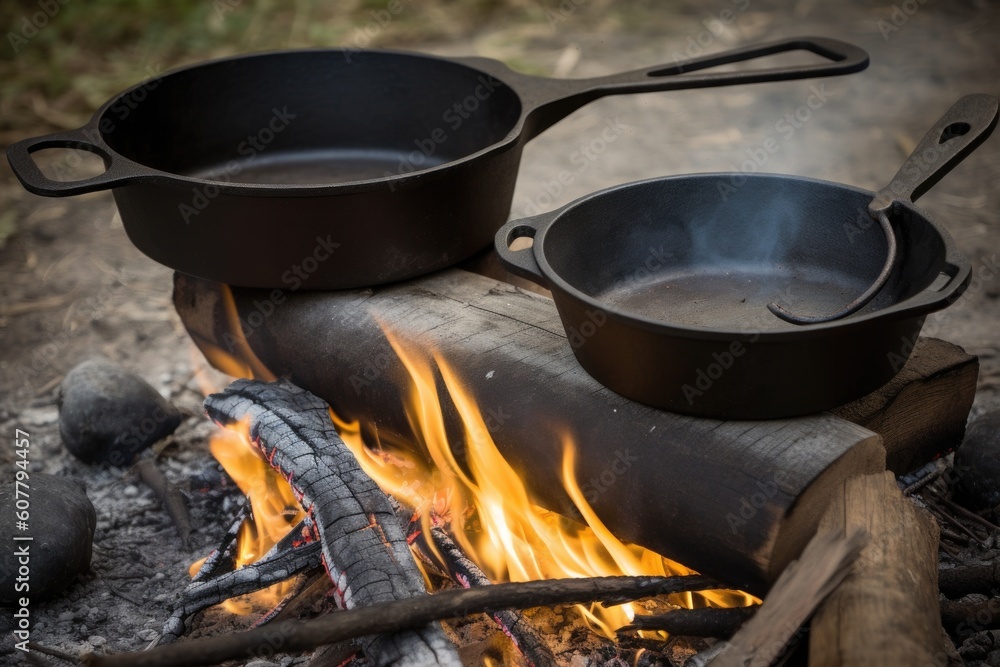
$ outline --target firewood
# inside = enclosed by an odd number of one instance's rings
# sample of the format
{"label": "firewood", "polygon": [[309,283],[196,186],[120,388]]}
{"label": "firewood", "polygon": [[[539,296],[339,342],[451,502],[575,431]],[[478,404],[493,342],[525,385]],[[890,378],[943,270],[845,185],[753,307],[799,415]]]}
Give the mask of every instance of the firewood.
{"label": "firewood", "polygon": [[841,488],[821,522],[820,527],[844,532],[861,528],[870,534],[871,540],[862,552],[850,575],[819,609],[811,624],[810,667],[873,665],[936,665],[944,662],[940,640],[941,618],[938,605],[938,528],[935,521],[903,496],[891,472],[878,475],[861,476],[847,481]]}
{"label": "firewood", "polygon": [[[959,346],[934,338],[919,338],[899,374],[883,387],[867,396],[832,411],[836,415],[870,429],[881,436],[887,453],[886,468],[900,474],[910,471],[941,453],[957,447],[962,442],[966,423],[976,391],[979,368],[978,357],[968,354]],[[500,263],[494,251],[490,249],[462,263],[463,269],[549,297],[551,293],[532,282],[509,273]]]}
{"label": "firewood", "polygon": [[940,605],[942,626],[951,634],[961,639],[965,639],[973,634],[984,630],[1000,628],[1000,598],[995,597],[984,600],[977,599],[957,601],[953,600],[943,600]]}
{"label": "firewood", "polygon": [[938,584],[940,592],[949,598],[956,600],[969,594],[976,593],[988,595],[1000,587],[1000,561],[988,564],[980,565],[969,565],[939,570],[938,577]]}
{"label": "firewood", "polygon": [[174,525],[184,549],[188,550],[190,546],[191,523],[185,500],[179,489],[169,481],[157,465],[153,458],[140,454],[135,465],[141,479],[155,494],[166,511]]}
{"label": "firewood", "polygon": [[661,630],[673,635],[728,639],[748,620],[756,613],[759,605],[726,608],[708,607],[693,609],[676,609],[663,614],[649,615],[636,615],[631,623],[616,630],[619,634],[644,630]]}
{"label": "firewood", "polygon": [[[498,450],[520,474],[538,504],[571,517],[579,515],[562,484],[563,444],[571,436],[576,449],[576,476],[594,512],[617,537],[648,548],[737,587],[761,594],[808,542],[833,490],[848,476],[885,470],[884,452],[877,434],[830,414],[762,422],[722,422],[667,413],[627,400],[601,386],[578,365],[551,300],[465,271],[451,270],[409,282],[367,290],[314,293],[279,293],[280,304],[269,291],[234,289],[182,275],[175,276],[175,305],[192,337],[212,363],[232,369],[242,364],[287,378],[326,400],[341,419],[360,422],[364,431],[378,433],[383,442],[415,442],[414,427],[402,398],[410,378],[379,324],[386,324],[403,344],[439,353],[478,405]],[[451,401],[442,401],[445,424],[458,424],[458,413]],[[461,428],[448,433],[455,449],[463,447]]]}
{"label": "firewood", "polygon": [[[510,639],[531,667],[544,667],[555,664],[555,656],[543,640],[519,610],[496,610],[490,616]],[[452,578],[465,588],[493,585],[483,571],[464,554],[445,529],[435,523],[429,530],[430,535],[419,535],[425,540],[429,537],[432,541],[437,553],[444,560]]]}
{"label": "firewood", "polygon": [[608,577],[549,580],[501,584],[465,589],[451,589],[430,595],[419,596],[342,611],[307,621],[289,621],[247,631],[160,646],[145,652],[106,655],[86,654],[82,661],[89,667],[198,667],[235,659],[245,659],[261,649],[297,653],[348,639],[424,627],[436,621],[505,609],[519,609],[566,604],[583,604],[597,601],[609,604],[618,604],[657,596],[715,588],[718,584],[705,577],[689,575],[670,577]]}
{"label": "firewood", "polygon": [[241,568],[220,574],[210,578],[200,578],[190,583],[182,594],[180,603],[165,623],[159,643],[168,643],[176,640],[183,634],[184,620],[199,611],[233,597],[261,590],[291,577],[303,570],[320,565],[321,548],[319,543],[311,543],[297,547],[292,546],[301,529],[301,525],[291,531],[260,559]]}
{"label": "firewood", "polygon": [[767,667],[778,657],[786,652],[786,648],[798,630],[814,611],[846,577],[869,538],[862,529],[853,529],[845,535],[842,531],[821,529],[806,547],[800,558],[787,567],[775,583],[757,613],[736,633],[716,659],[711,662],[711,667]]}
{"label": "firewood", "polygon": [[836,409],[832,413],[881,434],[887,454],[886,468],[899,474],[911,471],[939,454],[958,447],[964,436],[966,423],[975,395],[979,369],[978,358],[968,354],[960,347],[939,339],[919,338],[910,357],[897,375],[880,389],[858,400]]}
{"label": "firewood", "polygon": [[[346,608],[366,606],[388,601],[422,597],[427,593],[388,498],[362,470],[354,456],[340,438],[330,420],[328,406],[322,400],[286,381],[268,383],[252,380],[237,380],[222,392],[206,397],[205,408],[210,417],[224,426],[248,418],[251,440],[271,466],[292,485],[306,514],[318,532],[323,562],[335,586],[335,599]],[[373,665],[461,665],[456,652],[440,626],[436,624],[392,634],[365,638],[360,643]]]}

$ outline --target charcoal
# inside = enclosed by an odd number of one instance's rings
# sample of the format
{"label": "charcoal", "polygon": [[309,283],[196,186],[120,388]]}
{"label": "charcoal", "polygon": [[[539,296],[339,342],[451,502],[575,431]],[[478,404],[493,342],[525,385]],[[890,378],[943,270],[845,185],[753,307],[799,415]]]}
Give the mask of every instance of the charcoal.
{"label": "charcoal", "polygon": [[[78,480],[32,472],[19,488],[21,495],[16,497],[15,481],[0,483],[0,507],[10,509],[0,522],[0,541],[5,547],[0,552],[0,606],[20,606],[19,598],[28,598],[32,605],[58,596],[70,586],[79,574],[89,569],[97,513]],[[28,590],[15,590],[24,584],[18,581],[19,557],[15,552],[26,548],[28,552]],[[18,524],[15,515],[16,500],[23,500],[25,491],[28,495],[28,509],[27,530]],[[15,541],[14,537],[33,537],[31,541]]]}
{"label": "charcoal", "polygon": [[116,466],[129,466],[137,455],[154,443],[172,433],[181,423],[181,415],[177,409],[141,378],[115,365],[103,360],[90,360],[80,364],[69,372],[62,383],[60,394],[60,432],[67,449],[85,463],[109,463]]}
{"label": "charcoal", "polygon": [[967,430],[966,436],[955,455],[955,467],[960,476],[959,486],[967,504],[975,510],[990,508],[1000,505],[1000,410],[993,410],[985,413],[973,421]]}

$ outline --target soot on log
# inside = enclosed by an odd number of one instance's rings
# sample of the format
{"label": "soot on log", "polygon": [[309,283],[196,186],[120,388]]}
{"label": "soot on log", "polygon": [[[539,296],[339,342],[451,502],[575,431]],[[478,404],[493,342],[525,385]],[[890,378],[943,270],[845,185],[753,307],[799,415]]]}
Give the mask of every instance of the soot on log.
{"label": "soot on log", "polygon": [[130,465],[137,454],[173,432],[181,422],[181,415],[177,409],[141,378],[109,362],[101,360],[90,360],[79,364],[68,373],[61,386],[59,404],[61,437],[69,451],[82,461],[89,463],[105,462],[117,466]]}
{"label": "soot on log", "polygon": [[[15,518],[16,497],[14,481],[0,484],[0,507],[8,509],[0,524],[0,540],[5,546],[0,553],[0,606],[15,606],[20,598],[27,598],[34,603],[55,597],[71,585],[77,575],[87,570],[90,566],[94,533],[96,525],[96,513],[81,484],[75,480],[33,472],[30,476],[30,517],[27,530],[21,530]],[[29,560],[27,590],[23,590],[18,551],[26,548]],[[14,541],[14,536],[32,536],[32,541]]]}

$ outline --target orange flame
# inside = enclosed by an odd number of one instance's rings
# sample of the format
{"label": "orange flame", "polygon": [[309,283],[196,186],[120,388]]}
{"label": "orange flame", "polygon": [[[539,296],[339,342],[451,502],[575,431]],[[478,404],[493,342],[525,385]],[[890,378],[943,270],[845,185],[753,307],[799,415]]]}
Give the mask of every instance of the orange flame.
{"label": "orange flame", "polygon": [[[668,575],[692,573],[689,569],[647,549],[619,541],[590,507],[575,477],[575,448],[569,436],[563,436],[562,482],[586,525],[537,506],[519,475],[497,450],[472,394],[462,386],[456,374],[438,354],[424,355],[409,349],[383,326],[388,340],[411,376],[406,412],[418,441],[397,446],[379,442],[370,447],[362,439],[359,422],[346,422],[331,411],[331,418],[363,469],[387,493],[418,511],[426,529],[434,514],[448,522],[459,546],[494,581],[521,581],[550,578],[622,575]],[[245,528],[240,534],[240,565],[260,557],[302,517],[288,484],[255,453],[244,425],[213,441],[212,451],[252,501],[255,521],[268,523]],[[274,380],[273,374],[257,359],[242,335],[232,294],[225,288],[223,296],[232,334],[228,352],[202,338],[197,345],[215,366],[239,376]],[[630,622],[636,612],[633,603],[605,608],[596,604],[577,608],[590,625],[613,639],[615,630]],[[669,601],[679,606],[743,606],[759,600],[738,590],[675,594]],[[438,375],[461,418],[466,454],[464,466],[458,462],[450,445],[437,383]],[[280,584],[268,590],[273,599],[284,594]]]}
{"label": "orange flame", "polygon": [[[387,339],[412,377],[407,409],[414,433],[418,433],[420,454],[382,447],[376,452],[363,444],[358,423],[347,423],[330,413],[342,436],[365,470],[385,492],[418,509],[423,521],[430,521],[429,508],[449,522],[457,542],[493,581],[523,581],[551,578],[620,575],[662,575],[687,574],[692,571],[642,547],[623,543],[612,534],[590,507],[575,477],[575,449],[569,437],[563,437],[563,484],[587,526],[541,508],[534,502],[517,471],[512,468],[497,449],[471,393],[463,388],[454,371],[438,354],[431,355],[433,361],[409,349],[387,330]],[[609,637],[634,617],[634,604],[607,607],[596,605],[577,607],[587,621]],[[464,466],[456,460],[447,435],[440,396],[437,388],[435,368],[460,416],[466,448]],[[680,606],[743,606],[756,600],[741,592],[719,591],[674,596],[671,601]]]}
{"label": "orange flame", "polygon": [[[244,420],[219,429],[211,438],[210,451],[248,499],[253,518],[243,522],[237,537],[236,568],[240,568],[261,558],[297,524],[306,516],[287,481],[274,471],[251,443],[248,420]],[[291,590],[291,582],[285,581],[255,593],[230,599],[223,603],[225,609],[236,614],[248,614],[260,609],[277,605]],[[192,576],[204,560],[192,565]]]}

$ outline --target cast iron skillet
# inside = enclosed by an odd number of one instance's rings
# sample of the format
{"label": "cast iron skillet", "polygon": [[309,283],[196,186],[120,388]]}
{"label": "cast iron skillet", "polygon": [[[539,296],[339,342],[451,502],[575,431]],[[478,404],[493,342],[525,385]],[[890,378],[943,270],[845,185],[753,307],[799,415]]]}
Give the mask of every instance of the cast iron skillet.
{"label": "cast iron skillet", "polygon": [[[769,174],[718,173],[661,178],[624,185],[595,193],[552,212],[507,223],[496,234],[495,247],[503,264],[512,272],[549,288],[580,366],[605,386],[633,400],[680,413],[731,419],[781,418],[833,408],[875,390],[898,372],[906,360],[928,313],[945,308],[962,294],[970,279],[970,262],[957,251],[949,235],[912,202],[990,135],[997,122],[998,100],[985,94],[963,97],[929,132],[886,189],[876,193],[830,182]],[[868,212],[874,195],[887,210],[899,252],[887,282],[868,304],[848,318],[803,326],[784,321],[767,309],[776,298],[801,313],[835,311],[870,286],[882,270],[887,250],[887,237]],[[520,237],[534,237],[530,249],[510,250],[511,243]]]}
{"label": "cast iron skillet", "polygon": [[[231,284],[252,287],[353,288],[404,279],[449,266],[489,246],[494,233],[507,220],[523,144],[577,108],[601,96],[846,74],[866,68],[866,52],[830,38],[797,38],[600,78],[571,80],[549,79],[518,74],[499,62],[483,58],[447,59],[409,53],[347,50],[304,50],[240,56],[180,69],[130,89],[107,102],[85,128],[17,142],[7,150],[10,165],[27,190],[44,196],[64,196],[112,188],[126,231],[136,246],[150,257],[179,271]],[[29,154],[44,148],[78,148],[101,155],[108,169],[101,175],[74,183],[46,179]],[[810,65],[706,74],[690,74],[706,68],[803,48],[831,61]]]}

